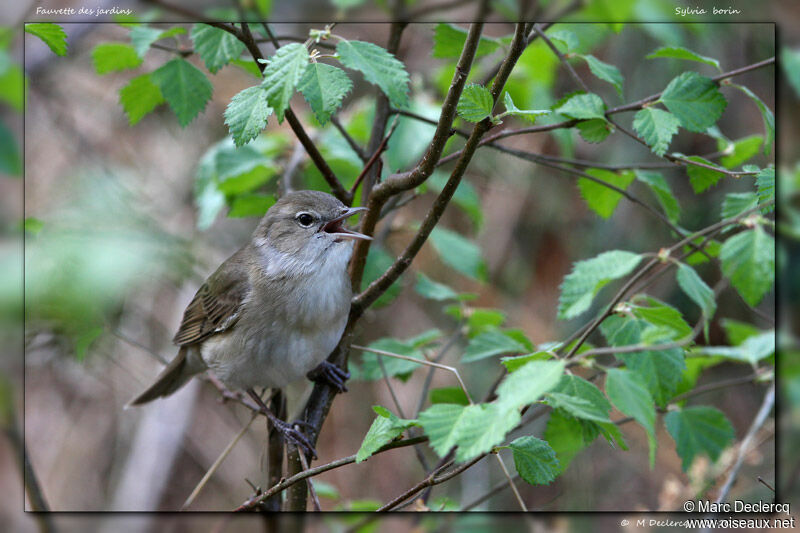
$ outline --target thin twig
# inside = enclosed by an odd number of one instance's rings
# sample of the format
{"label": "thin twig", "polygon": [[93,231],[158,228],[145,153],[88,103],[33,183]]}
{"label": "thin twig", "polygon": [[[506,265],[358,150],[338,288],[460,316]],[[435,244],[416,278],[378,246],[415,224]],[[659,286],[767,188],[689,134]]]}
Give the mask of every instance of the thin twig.
{"label": "thin twig", "polygon": [[762,404],[747,433],[739,446],[736,460],[715,502],[718,504],[725,500],[741,468],[745,455],[749,452],[750,444],[758,431],[762,427],[771,411],[775,401],[775,384],[772,383],[763,400]]}
{"label": "thin twig", "polygon": [[[321,507],[320,502],[313,484],[310,478],[307,478],[306,481],[309,492],[310,493],[315,512],[321,512]],[[307,471],[309,467],[305,454],[299,452],[298,456],[303,467],[303,471]]]}
{"label": "thin twig", "polygon": [[453,373],[457,379],[470,404],[474,403],[458,371],[455,367],[433,362],[423,359],[418,359],[382,350],[375,349],[358,345],[351,345],[352,348],[376,354],[378,355],[391,357],[408,361],[449,371]]}
{"label": "thin twig", "polygon": [[[655,257],[633,275],[618,292],[606,308],[578,338],[566,356],[567,360],[572,358],[591,333],[612,313],[615,307],[636,282],[661,261],[658,257]],[[715,231],[720,228],[737,223],[748,215],[759,211],[764,207],[774,204],[774,199],[765,202],[761,205],[743,212],[735,216],[723,220],[691,234],[685,237],[670,247],[666,249],[666,257],[670,256],[673,252],[690,243],[695,239]]]}
{"label": "thin twig", "polygon": [[[337,468],[350,464],[355,463],[357,455],[353,455],[336,460],[329,463],[308,469],[283,480],[260,495],[254,496],[235,509],[235,511],[244,511],[252,509],[260,503],[300,481]],[[400,441],[395,441],[388,444],[376,451],[373,455],[394,449],[419,444],[427,441],[428,437],[417,437]]]}
{"label": "thin twig", "polygon": [[259,413],[253,413],[248,423],[240,430],[206,472],[182,505],[180,510],[185,510],[191,505],[202,490],[225,459],[230,453],[241,438],[243,437],[257,417]]}
{"label": "thin twig", "polygon": [[538,24],[533,24],[533,30],[546,44],[550,48],[560,61],[567,69],[569,73],[580,87],[587,93],[591,92],[583,80],[577,73],[564,55],[552,42],[540,28]]}
{"label": "thin twig", "polygon": [[375,151],[366,163],[354,183],[350,190],[350,194],[353,195],[364,178],[374,165],[379,159],[382,153],[386,150],[388,142],[395,130],[398,123],[396,116],[388,133],[385,135]]}
{"label": "thin twig", "polygon": [[502,458],[499,453],[494,453],[497,460],[506,479],[508,484],[511,488],[523,512],[529,512],[522,498],[514,481],[510,475],[508,470]]}
{"label": "thin twig", "polygon": [[351,148],[364,163],[369,159],[364,150],[346,130],[337,116],[333,115],[330,119],[331,122],[337,130],[342,136]]}

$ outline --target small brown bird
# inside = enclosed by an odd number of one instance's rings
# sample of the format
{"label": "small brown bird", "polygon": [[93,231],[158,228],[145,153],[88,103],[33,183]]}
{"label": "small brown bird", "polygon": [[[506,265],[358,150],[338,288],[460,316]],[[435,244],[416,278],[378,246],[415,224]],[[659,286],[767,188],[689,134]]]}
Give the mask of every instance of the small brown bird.
{"label": "small brown bird", "polygon": [[323,379],[343,390],[349,374],[324,360],[338,343],[347,321],[352,293],[347,267],[352,253],[352,239],[371,239],[343,226],[343,220],[367,208],[349,208],[333,196],[319,191],[300,191],[286,194],[270,208],[255,230],[250,241],[224,262],[203,284],[187,307],[174,341],[180,348],[176,357],[157,377],[155,383],[130,402],[129,406],[140,405],[175,392],[194,375],[209,369],[230,389],[246,389],[287,441],[317,456],[305,435],[273,414],[254,391],[255,387],[281,388],[305,376],[315,380]]}

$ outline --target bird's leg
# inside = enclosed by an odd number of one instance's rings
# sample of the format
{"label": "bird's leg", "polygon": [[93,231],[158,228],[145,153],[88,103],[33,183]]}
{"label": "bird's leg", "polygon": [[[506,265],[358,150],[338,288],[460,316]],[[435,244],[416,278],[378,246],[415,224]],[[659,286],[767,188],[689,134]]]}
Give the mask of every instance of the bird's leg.
{"label": "bird's leg", "polygon": [[340,393],[348,390],[345,385],[345,381],[350,378],[350,373],[336,365],[325,360],[307,374],[308,379],[312,381],[326,383],[337,389]]}
{"label": "bird's leg", "polygon": [[316,459],[317,455],[316,451],[311,443],[305,435],[294,427],[304,425],[309,428],[310,424],[300,421],[291,424],[282,420],[271,411],[264,403],[259,395],[252,389],[247,389],[248,395],[254,400],[263,414],[268,417],[273,426],[282,436],[287,444],[292,444],[298,448],[306,455]]}

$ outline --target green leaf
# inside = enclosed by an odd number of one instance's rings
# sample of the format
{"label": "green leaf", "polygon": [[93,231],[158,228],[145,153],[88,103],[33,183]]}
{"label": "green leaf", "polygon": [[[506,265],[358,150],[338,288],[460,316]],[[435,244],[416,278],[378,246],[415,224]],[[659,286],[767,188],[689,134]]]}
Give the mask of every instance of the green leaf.
{"label": "green leaf", "polygon": [[724,146],[721,147],[727,155],[723,155],[720,159],[721,165],[729,169],[735,168],[748,160],[758,154],[760,148],[763,142],[763,137],[760,135],[751,135]]}
{"label": "green leaf", "polygon": [[[473,185],[469,182],[462,179],[453,195],[452,202],[465,212],[477,229],[480,228],[483,222],[483,216],[480,196]],[[449,178],[449,174],[435,170],[425,183],[431,190],[441,193]]]}
{"label": "green leaf", "polygon": [[130,80],[128,84],[119,91],[119,99],[120,103],[128,117],[129,123],[132,126],[139,122],[143,117],[165,101],[160,88],[153,81],[150,74],[144,74]]}
{"label": "green leaf", "polygon": [[[350,370],[353,375],[353,379],[364,380],[377,380],[383,378],[383,371],[377,358],[382,357],[383,367],[390,378],[396,376],[404,382],[414,370],[418,369],[421,365],[412,361],[383,356],[368,352],[364,352],[361,356],[361,361],[358,366],[350,362]],[[424,359],[421,348],[439,338],[441,334],[440,330],[432,329],[418,336],[405,340],[390,338],[383,338],[369,344],[369,348],[397,354],[420,360]]]}
{"label": "green leaf", "polygon": [[194,44],[194,50],[200,57],[209,71],[215,73],[232,60],[240,58],[246,46],[235,36],[224,30],[205,24],[194,24],[191,30],[191,37]]}
{"label": "green leaf", "polygon": [[333,66],[321,63],[313,63],[307,67],[299,83],[298,88],[310,106],[321,125],[326,124],[330,117],[341,105],[344,98],[352,89],[352,82],[343,70]]}
{"label": "green leaf", "polygon": [[516,470],[525,481],[532,485],[546,485],[553,481],[558,474],[560,467],[554,451],[546,441],[530,436],[525,436],[516,439],[510,443],[509,447],[512,451]]}
{"label": "green leaf", "polygon": [[35,36],[42,40],[50,49],[54,53],[59,56],[65,56],[67,52],[66,34],[59,24],[49,23],[29,23],[25,25],[25,32]]}
{"label": "green leaf", "polygon": [[514,372],[529,362],[536,361],[547,360],[553,358],[553,353],[546,351],[538,351],[533,353],[517,356],[507,356],[501,358],[501,362],[506,368],[509,373]]}
{"label": "green leaf", "polygon": [[558,319],[570,319],[578,316],[589,309],[595,295],[607,284],[611,281],[626,276],[640,263],[642,256],[628,251],[615,250],[602,253],[594,258],[576,262],[571,273],[566,276],[560,287],[561,295],[559,300]]}
{"label": "green leaf", "polygon": [[716,308],[716,303],[713,291],[700,277],[692,267],[682,263],[679,263],[676,275],[677,282],[683,292],[695,303],[701,308],[705,317],[709,319],[714,315]]}
{"label": "green leaf", "polygon": [[[578,178],[578,187],[582,196],[590,208],[603,218],[609,218],[613,213],[622,197],[620,193],[608,187],[586,178]],[[628,187],[635,177],[633,173],[629,171],[618,173],[602,169],[587,169],[586,173],[604,182],[624,190]]]}
{"label": "green leaf", "polygon": [[[439,23],[434,30],[432,57],[437,58],[459,58],[466,40],[468,31],[448,23]],[[476,58],[493,53],[500,48],[500,44],[497,40],[481,36],[475,54]]]}
{"label": "green leaf", "polygon": [[289,107],[289,102],[299,82],[308,66],[309,58],[308,50],[302,43],[290,43],[279,48],[271,58],[269,63],[263,73],[264,78],[262,84],[267,93],[267,101],[269,105],[275,112],[279,122],[282,123],[285,110]]}
{"label": "green leaf", "polygon": [[667,413],[664,419],[667,430],[676,442],[677,452],[682,460],[682,469],[687,472],[697,455],[707,455],[713,462],[717,460],[722,452],[734,440],[734,429],[723,413],[716,408],[704,406],[691,407]]}
{"label": "green leaf", "polygon": [[267,124],[268,117],[273,111],[267,102],[267,92],[260,86],[254,86],[243,90],[234,96],[224,112],[225,122],[228,126],[236,146],[242,146],[258,136]]}
{"label": "green leaf", "polygon": [[578,94],[573,96],[553,111],[559,114],[578,120],[599,119],[605,120],[605,106],[601,98],[597,95],[592,93],[586,94]]}
{"label": "green leaf", "polygon": [[536,116],[546,115],[550,113],[550,110],[524,110],[520,109],[515,105],[509,92],[504,92],[504,104],[506,108],[506,113],[512,115],[521,117],[533,122]]}
{"label": "green leaf", "polygon": [[679,339],[684,338],[690,335],[692,329],[683,318],[681,313],[676,309],[654,298],[647,297],[648,306],[629,304],[630,309],[633,315],[658,328],[658,333],[656,335],[662,337],[661,339],[656,339],[656,343],[661,341],[665,335],[670,339]]}
{"label": "green leaf", "polygon": [[453,300],[457,299],[460,295],[448,286],[441,283],[435,282],[421,272],[417,274],[417,282],[415,286],[415,291],[425,298],[437,301]]}
{"label": "green leaf", "polygon": [[613,85],[621,98],[623,95],[623,83],[624,79],[619,69],[615,66],[604,62],[591,55],[580,55],[587,63],[593,75],[600,79]]}
{"label": "green leaf", "polygon": [[[379,278],[394,262],[395,258],[386,251],[386,249],[378,245],[373,244],[370,248],[367,258],[362,281],[362,291],[375,280]],[[373,307],[377,308],[387,305],[395,299],[402,289],[401,285],[397,279],[376,301]]]}
{"label": "green leaf", "polygon": [[544,436],[556,455],[559,465],[558,473],[563,473],[576,455],[596,438],[598,434],[597,426],[587,422],[583,422],[569,415],[560,409],[556,409],[551,412],[545,431]]}
{"label": "green leaf", "polygon": [[772,112],[760,98],[748,88],[744,86],[735,84],[730,85],[734,87],[746,94],[757,106],[761,114],[765,129],[765,134],[766,140],[764,146],[764,154],[769,154],[771,151],[775,135],[775,120],[774,115]]}
{"label": "green leaf", "polygon": [[143,58],[153,43],[159,40],[187,32],[183,27],[177,26],[164,30],[149,27],[143,24],[134,24],[131,30],[130,36],[131,42],[139,57]]}
{"label": "green leaf", "polygon": [[256,217],[262,217],[267,211],[276,201],[275,195],[248,193],[244,193],[236,196],[232,201],[230,210],[227,217],[233,218]]}
{"label": "green leaf", "polygon": [[554,361],[538,361],[530,361],[506,376],[497,388],[498,399],[497,403],[502,405],[506,408],[519,408],[540,400],[543,395],[558,385],[564,373],[565,362],[560,360]]}
{"label": "green leaf", "polygon": [[[655,401],[661,406],[665,406],[673,396],[677,387],[681,380],[685,365],[683,350],[679,348],[654,352],[648,351],[637,353],[619,354],[615,356],[624,362],[628,369],[639,374],[643,379]],[[599,327],[611,346],[625,346],[641,343],[644,334],[656,327],[643,320],[629,317],[616,315],[608,317]],[[653,342],[660,342],[657,337]]]}
{"label": "green leaf", "polygon": [[83,362],[85,359],[92,344],[104,333],[104,327],[94,327],[80,334],[75,340],[75,357],[78,362]]}
{"label": "green leaf", "polygon": [[20,148],[14,135],[3,122],[0,122],[0,173],[12,176],[19,176],[22,172],[22,164]]}
{"label": "green leaf", "polygon": [[573,375],[563,375],[557,386],[546,394],[547,403],[556,408],[560,408],[577,418],[603,423],[610,422],[608,416],[611,409],[611,405],[600,390],[596,386],[584,379]]}
{"label": "green leaf", "polygon": [[800,98],[800,50],[796,49],[792,49],[787,46],[783,46],[781,51],[780,58],[781,56],[780,63],[786,79],[794,91],[796,97]]}
{"label": "green leaf", "polygon": [[739,346],[705,346],[700,348],[700,352],[704,354],[742,361],[755,365],[761,360],[775,354],[775,331],[771,330],[748,337]]}
{"label": "green leaf", "polygon": [[332,484],[317,480],[311,481],[318,497],[336,500],[340,499],[340,494],[337,488]]}
{"label": "green leaf", "polygon": [[23,110],[24,97],[27,80],[21,67],[7,58],[7,65],[4,72],[0,72],[0,101],[5,102],[16,110],[21,111]]}
{"label": "green leaf", "polygon": [[610,123],[603,119],[592,119],[579,122],[576,126],[579,131],[580,136],[587,142],[592,143],[599,143],[606,139],[608,135],[614,131],[614,126]]}
{"label": "green leaf", "polygon": [[647,185],[653,193],[670,221],[677,222],[680,216],[680,206],[668,183],[661,173],[652,171],[647,171],[638,169],[634,171],[637,179]]}
{"label": "green leaf", "polygon": [[212,85],[202,72],[184,59],[176,58],[165,64],[151,74],[151,79],[160,89],[163,96],[177,117],[182,128],[188,125],[205,107],[211,96],[213,89]]}
{"label": "green leaf", "polygon": [[741,232],[726,240],[720,252],[720,257],[723,274],[730,279],[732,284],[747,303],[754,306],[758,304],[766,293],[772,288],[774,282],[775,258],[775,246],[774,239],[759,226],[752,229]]}
{"label": "green leaf", "polygon": [[393,106],[401,108],[408,106],[408,86],[409,78],[403,63],[385,49],[369,42],[341,40],[337,46],[337,54],[341,63],[348,68],[360,71],[368,82],[378,86],[389,99]]}
{"label": "green leaf", "polygon": [[372,407],[378,414],[365,436],[361,446],[356,455],[356,463],[360,463],[368,458],[381,448],[392,441],[408,428],[415,424],[416,421],[401,419],[386,409],[379,406]]}
{"label": "green leaf", "polygon": [[562,53],[566,53],[577,48],[579,45],[579,41],[576,35],[572,31],[566,30],[559,30],[557,31],[547,32],[547,35],[550,39]]}
{"label": "green leaf", "polygon": [[721,68],[718,60],[705,56],[696,53],[683,47],[673,46],[669,46],[660,48],[645,57],[648,59],[659,58],[674,58],[694,61],[706,64],[714,67],[721,72]]}
{"label": "green leaf", "polygon": [[488,451],[503,440],[507,432],[513,428],[520,420],[520,412],[515,409],[503,409],[495,404],[478,404],[465,406],[454,404],[436,404],[420,413],[418,421],[428,436],[430,445],[440,457],[445,456],[453,446],[458,446],[455,458],[457,462],[462,462]]}
{"label": "green leaf", "polygon": [[655,431],[655,422],[656,416],[653,398],[639,375],[624,369],[609,368],[607,372],[606,383],[606,393],[613,404],[623,413],[634,418],[647,432],[650,451],[650,457],[651,469],[654,465],[656,444]]}
{"label": "green leaf", "polygon": [[121,43],[105,43],[96,46],[92,52],[92,58],[94,67],[97,73],[101,75],[111,72],[119,71],[138,67],[142,63],[142,59],[138,56],[133,48],[129,45]]}
{"label": "green leaf", "polygon": [[465,87],[457,104],[457,113],[465,120],[476,123],[491,116],[494,103],[492,96],[489,90],[482,86],[477,84],[470,84]]}
{"label": "green leaf", "polygon": [[722,328],[725,330],[726,336],[730,344],[735,345],[742,344],[747,338],[757,335],[763,332],[755,326],[751,324],[733,319],[726,318],[721,320]]}
{"label": "green leaf", "polygon": [[728,193],[723,201],[721,212],[721,218],[725,219],[733,217],[756,207],[758,203],[758,199],[755,192],[745,192],[743,193]]}
{"label": "green leaf", "polygon": [[480,248],[473,242],[450,230],[437,226],[430,234],[431,243],[442,259],[446,264],[465,275],[480,281],[485,281],[487,276],[486,265],[482,257]]}
{"label": "green leaf", "polygon": [[[704,167],[687,164],[686,169],[690,179],[690,183],[695,193],[701,193],[713,186],[725,175],[721,172]],[[697,162],[713,165],[713,163],[699,156],[690,156],[685,159]]]}
{"label": "green leaf", "polygon": [[716,123],[727,106],[727,102],[714,81],[695,72],[683,72],[671,81],[663,92],[659,101],[665,105],[678,119],[683,127],[691,131],[701,133]]}
{"label": "green leaf", "polygon": [[492,330],[501,325],[505,322],[507,318],[506,314],[499,310],[494,309],[474,308],[470,308],[467,318],[468,337],[473,337],[485,331]]}
{"label": "green leaf", "polygon": [[[775,169],[771,167],[760,171],[756,178],[758,201],[759,205],[775,199]],[[771,212],[774,208],[774,204],[763,209],[764,212]]]}
{"label": "green leaf", "polygon": [[651,106],[644,108],[637,112],[634,118],[633,127],[636,132],[651,148],[653,152],[659,156],[663,156],[669,146],[672,136],[678,132],[679,121],[673,114]]}
{"label": "green leaf", "polygon": [[464,405],[469,405],[469,400],[463,390],[459,387],[447,387],[434,389],[430,392],[430,400],[432,404],[442,403],[446,403]]}
{"label": "green leaf", "polygon": [[526,347],[514,339],[506,335],[502,331],[496,330],[489,330],[475,337],[470,340],[462,359],[463,363],[473,362],[497,355],[514,353],[519,354],[526,352]]}

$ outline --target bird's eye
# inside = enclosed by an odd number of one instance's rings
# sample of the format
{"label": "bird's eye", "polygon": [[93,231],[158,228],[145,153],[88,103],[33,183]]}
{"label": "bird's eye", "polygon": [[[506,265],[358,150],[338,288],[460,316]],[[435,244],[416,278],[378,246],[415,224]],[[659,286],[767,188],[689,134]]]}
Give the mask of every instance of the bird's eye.
{"label": "bird's eye", "polygon": [[314,220],[313,216],[311,214],[303,212],[304,213],[299,213],[296,217],[296,219],[301,226],[306,227],[311,226]]}

